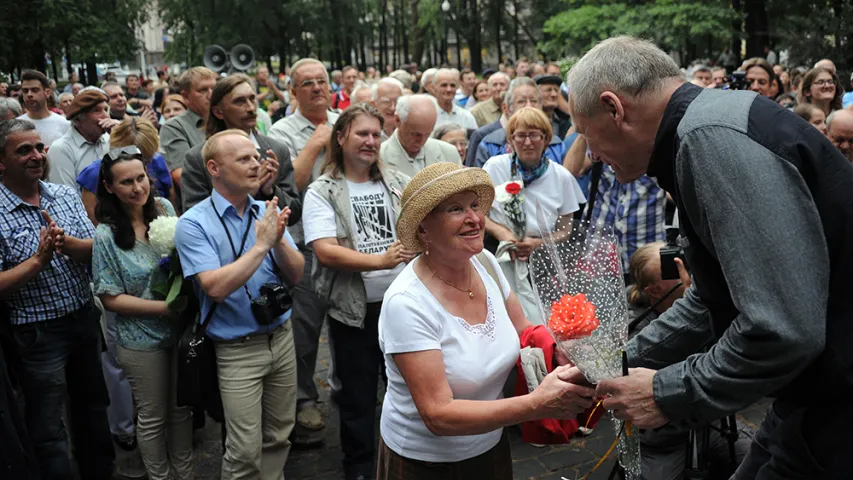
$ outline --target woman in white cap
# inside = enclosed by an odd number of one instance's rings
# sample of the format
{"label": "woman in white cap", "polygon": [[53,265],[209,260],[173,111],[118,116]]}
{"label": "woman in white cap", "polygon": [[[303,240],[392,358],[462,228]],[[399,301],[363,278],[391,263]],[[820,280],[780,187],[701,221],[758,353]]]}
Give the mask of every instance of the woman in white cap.
{"label": "woman in white cap", "polygon": [[503,386],[519,355],[519,334],[531,326],[491,254],[482,251],[486,215],[496,193],[486,171],[447,163],[432,164],[416,175],[403,192],[401,212],[397,224],[397,235],[404,249],[423,253],[405,267],[386,292],[379,321],[379,343],[385,357],[388,383],[380,424],[378,480],[423,480],[457,478],[500,480],[513,478],[509,442],[502,428],[522,422],[547,418],[571,418],[592,405],[593,389],[571,383],[583,380],[576,367],[557,367],[531,394],[503,399]]}

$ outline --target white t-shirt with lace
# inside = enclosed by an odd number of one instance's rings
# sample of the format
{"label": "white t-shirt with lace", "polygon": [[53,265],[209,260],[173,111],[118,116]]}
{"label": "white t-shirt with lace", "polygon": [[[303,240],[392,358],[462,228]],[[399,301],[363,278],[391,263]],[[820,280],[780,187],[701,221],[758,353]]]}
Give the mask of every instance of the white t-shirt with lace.
{"label": "white t-shirt with lace", "polygon": [[419,257],[405,268],[391,285],[385,295],[379,322],[379,342],[385,358],[388,382],[379,429],[386,445],[393,451],[406,458],[431,462],[457,462],[485,453],[497,444],[502,434],[502,429],[478,435],[438,437],[429,431],[418,412],[406,383],[394,361],[393,354],[433,350],[441,350],[446,377],[455,399],[493,401],[503,397],[503,387],[509,374],[519,355],[519,338],[506,310],[504,292],[510,293],[510,287],[492,254],[485,252],[501,282],[500,288],[475,256],[470,260],[486,286],[487,296],[487,318],[484,324],[471,325],[461,318],[451,315],[437,300],[415,273],[413,266],[424,259]]}

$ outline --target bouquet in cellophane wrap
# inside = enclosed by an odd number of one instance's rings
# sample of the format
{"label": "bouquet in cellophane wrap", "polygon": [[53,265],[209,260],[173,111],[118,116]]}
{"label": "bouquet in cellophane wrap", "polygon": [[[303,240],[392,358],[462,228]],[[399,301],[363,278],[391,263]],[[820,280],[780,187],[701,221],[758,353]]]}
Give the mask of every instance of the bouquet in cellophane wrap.
{"label": "bouquet in cellophane wrap", "polygon": [[[577,366],[591,383],[597,384],[600,380],[614,378],[627,374],[623,351],[624,345],[627,341],[629,317],[619,250],[615,234],[602,226],[592,226],[585,222],[560,222],[548,221],[537,204],[537,221],[543,245],[534,251],[530,260],[533,282],[537,295],[541,318],[547,319],[546,326],[556,341],[558,350]],[[630,423],[612,418],[618,441],[618,458],[629,479],[641,479],[639,432],[632,431]]]}

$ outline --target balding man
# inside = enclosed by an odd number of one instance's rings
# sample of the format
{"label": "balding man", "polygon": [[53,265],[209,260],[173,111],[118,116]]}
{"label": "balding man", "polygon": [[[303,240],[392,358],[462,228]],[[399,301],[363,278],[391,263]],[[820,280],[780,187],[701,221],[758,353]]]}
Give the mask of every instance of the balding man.
{"label": "balding man", "polygon": [[814,68],[819,68],[817,67],[825,68],[829,70],[834,74],[836,74],[836,66],[832,60],[828,59],[823,59],[815,63]]}
{"label": "balding man", "polygon": [[[226,432],[225,452],[222,458],[222,478],[238,479],[280,480],[291,445],[288,439],[295,422],[296,390],[296,362],[290,308],[255,309],[255,301],[268,295],[261,290],[263,286],[299,283],[303,273],[304,261],[286,227],[290,208],[278,209],[276,196],[266,202],[254,200],[251,195],[260,189],[261,175],[260,154],[244,130],[225,130],[210,137],[201,152],[213,187],[211,195],[185,212],[178,222],[175,239],[185,277],[193,279],[196,285],[206,334],[214,343]],[[268,299],[270,306],[278,303]]]}
{"label": "balding man", "polygon": [[847,108],[843,110],[838,110],[829,115],[826,121],[827,129],[827,135],[830,140],[841,153],[853,164],[853,112]]}
{"label": "balding man", "polygon": [[851,470],[850,433],[853,428],[853,321],[853,305],[850,301],[853,234],[853,168],[821,133],[779,105],[752,92],[705,89],[686,83],[678,66],[666,53],[646,40],[618,36],[597,44],[569,72],[571,115],[578,132],[584,136],[592,154],[612,166],[620,183],[630,182],[648,172],[673,198],[677,207],[686,256],[694,282],[673,306],[626,344],[628,362],[635,367],[629,375],[598,382],[597,394],[618,419],[631,420],[635,428],[654,429],[670,423],[691,428],[706,426],[770,396],[775,399],[732,480],[847,478]]}
{"label": "balding man", "polygon": [[383,78],[373,85],[372,90],[373,95],[371,103],[383,115],[384,121],[381,140],[384,142],[389,138],[396,128],[396,107],[398,99],[403,95],[403,84],[398,80],[391,78]]}
{"label": "balding man", "polygon": [[438,105],[433,97],[426,95],[412,95],[397,99],[396,116],[397,129],[388,140],[382,143],[380,150],[380,157],[384,163],[411,178],[428,165],[440,162],[450,162],[461,164],[461,159],[456,149],[450,144],[430,137],[435,125],[438,112]]}
{"label": "balding man", "polygon": [[477,123],[472,114],[468,111],[454,103],[454,100],[459,83],[459,74],[457,70],[451,69],[440,69],[436,73],[433,81],[434,85],[433,89],[440,108],[439,109],[438,118],[436,122],[436,127],[446,124],[453,123],[457,124],[467,129],[472,130],[478,128]]}
{"label": "balding man", "polygon": [[488,83],[491,93],[491,98],[482,102],[480,102],[471,109],[471,113],[474,117],[479,127],[481,128],[494,122],[500,118],[502,113],[501,106],[503,102],[503,94],[507,91],[510,81],[509,77],[504,73],[500,72],[496,72],[489,77]]}

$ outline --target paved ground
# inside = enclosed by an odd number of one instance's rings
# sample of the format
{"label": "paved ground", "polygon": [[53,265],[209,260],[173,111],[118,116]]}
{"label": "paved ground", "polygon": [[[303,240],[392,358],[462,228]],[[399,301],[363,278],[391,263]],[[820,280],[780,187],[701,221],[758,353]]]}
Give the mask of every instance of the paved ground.
{"label": "paved ground", "polygon": [[[521,441],[519,429],[514,428],[509,429],[512,450],[514,478],[536,480],[577,480],[592,469],[612,443],[614,436],[610,421],[604,418],[591,436],[574,441],[569,445],[551,446],[539,449]],[[326,382],[329,354],[326,336],[324,331],[317,367],[316,379],[321,388],[321,408],[327,416],[326,441],[321,448],[305,450],[296,449],[292,451],[285,469],[286,480],[343,480],[341,464],[342,456],[338,434],[338,414],[334,403],[329,400],[329,390]],[[198,480],[218,479],[221,457],[219,425],[209,420],[208,425],[196,434],[197,441],[194,460]],[[768,402],[764,401],[739,414],[739,420],[755,430],[763,418]],[[138,470],[141,463],[137,453],[119,452],[119,469]],[[589,480],[607,479],[614,462],[611,456],[596,472],[589,476]]]}

